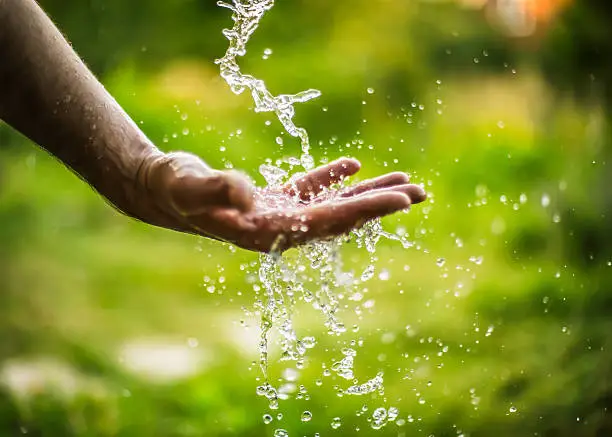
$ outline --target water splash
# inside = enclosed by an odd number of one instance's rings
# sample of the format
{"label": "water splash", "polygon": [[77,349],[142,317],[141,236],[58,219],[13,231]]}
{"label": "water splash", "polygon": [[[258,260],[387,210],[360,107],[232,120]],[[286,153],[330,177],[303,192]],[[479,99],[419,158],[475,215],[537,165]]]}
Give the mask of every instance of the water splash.
{"label": "water splash", "polygon": [[[260,255],[258,273],[261,286],[257,288],[256,310],[261,314],[261,327],[259,343],[259,362],[265,382],[257,388],[257,394],[267,398],[271,409],[279,408],[280,390],[270,383],[268,368],[269,362],[270,338],[272,332],[277,334],[281,362],[294,362],[297,369],[303,368],[307,351],[316,346],[317,340],[312,336],[299,337],[294,328],[292,318],[295,307],[299,301],[310,305],[321,314],[328,335],[336,337],[341,336],[347,332],[345,325],[339,316],[339,311],[346,299],[354,300],[355,295],[363,293],[365,283],[373,277],[376,245],[380,238],[378,221],[366,223],[363,228],[354,231],[349,235],[326,241],[315,241],[298,248],[296,256],[291,258],[272,253]],[[346,347],[341,350],[343,357],[331,364],[331,372],[353,383],[343,392],[350,395],[363,395],[376,392],[383,393],[383,376],[381,372],[363,384],[357,384],[354,373],[354,364],[357,353],[352,347]],[[365,270],[373,273],[366,275],[358,275],[343,268],[340,252],[346,242],[355,242],[358,247],[366,247],[372,255],[371,262]]]}
{"label": "water splash", "polygon": [[[299,247],[294,258],[284,257],[277,253],[261,254],[257,274],[261,287],[255,288],[257,297],[255,307],[261,318],[261,328],[258,346],[260,367],[263,375],[263,383],[257,387],[257,394],[266,398],[272,411],[279,409],[279,400],[286,399],[295,391],[294,377],[291,383],[292,390],[287,389],[288,384],[278,387],[272,386],[268,368],[271,333],[277,334],[281,362],[290,362],[298,369],[304,368],[307,351],[316,346],[317,340],[313,336],[299,337],[292,320],[295,306],[299,302],[307,303],[321,314],[328,335],[336,337],[345,334],[347,330],[338,311],[345,306],[344,299],[360,302],[366,291],[362,285],[374,277],[377,245],[382,237],[400,242],[405,247],[413,247],[405,235],[396,235],[384,231],[379,220],[373,220],[346,236],[324,241],[315,241]],[[232,11],[233,28],[222,31],[230,43],[225,55],[215,62],[220,66],[221,75],[234,93],[239,94],[249,89],[253,98],[256,112],[274,112],[288,133],[301,140],[301,159],[291,158],[287,162],[292,166],[301,165],[306,171],[314,167],[314,160],[310,153],[309,137],[305,129],[295,125],[293,119],[295,112],[294,105],[318,97],[320,92],[312,89],[292,95],[285,94],[274,96],[267,89],[264,81],[241,72],[236,59],[246,54],[246,45],[265,13],[274,6],[274,0],[234,0],[230,3],[217,2]],[[343,356],[323,372],[328,377],[332,372],[351,383],[345,390],[339,389],[338,394],[364,395],[376,392],[383,394],[383,372],[361,384],[355,379],[354,366],[357,351],[350,346],[341,350]],[[370,262],[362,272],[347,271],[342,264],[341,247],[350,240],[370,254]],[[268,162],[259,168],[269,187],[278,185],[290,178],[288,172]],[[306,387],[301,385],[296,398],[309,399]],[[340,417],[332,419],[331,428],[336,429],[342,425]],[[275,199],[262,199],[270,207],[291,207],[291,205],[270,205]],[[309,421],[312,416],[307,410],[301,417],[301,421]],[[274,436],[287,436],[285,429],[276,429]],[[367,301],[356,306],[356,313],[367,307]],[[332,190],[325,195],[332,199],[340,190]],[[273,420],[268,413],[263,419],[266,424]]]}
{"label": "water splash", "polygon": [[345,394],[352,395],[363,395],[371,393],[378,391],[379,392],[383,392],[383,384],[384,382],[383,377],[383,373],[379,372],[375,377],[362,384],[357,384],[350,387],[344,391]]}
{"label": "water splash", "polygon": [[311,89],[294,94],[282,94],[275,96],[268,90],[263,80],[258,79],[251,75],[241,73],[237,58],[246,55],[246,46],[250,38],[259,25],[260,21],[266,12],[274,6],[274,0],[233,0],[231,4],[222,1],[216,2],[220,6],[232,10],[233,29],[223,29],[223,34],[229,41],[229,46],[224,56],[214,62],[219,65],[221,77],[226,81],[235,94],[240,94],[246,90],[250,90],[255,106],[255,112],[274,112],[285,129],[289,134],[300,139],[302,152],[300,160],[303,167],[307,170],[314,168],[314,160],[310,153],[310,145],[308,133],[304,128],[296,126],[293,120],[295,114],[294,103],[302,103],[320,96],[320,91]]}

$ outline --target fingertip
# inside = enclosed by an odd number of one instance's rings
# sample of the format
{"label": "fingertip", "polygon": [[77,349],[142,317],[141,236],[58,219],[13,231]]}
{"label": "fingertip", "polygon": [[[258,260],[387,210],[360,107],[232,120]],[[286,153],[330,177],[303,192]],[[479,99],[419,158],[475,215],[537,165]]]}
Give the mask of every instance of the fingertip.
{"label": "fingertip", "polygon": [[411,185],[411,188],[409,194],[412,203],[415,204],[420,203],[426,200],[427,198],[427,194],[422,186],[418,185]]}
{"label": "fingertip", "polygon": [[397,208],[396,210],[400,210],[409,208],[411,206],[412,202],[410,196],[409,196],[404,193],[395,192],[390,194],[397,198],[392,200],[392,202],[390,200],[390,204],[393,203]]}
{"label": "fingertip", "polygon": [[357,173],[361,169],[361,165],[360,161],[354,158],[342,157],[333,162],[333,164],[342,168],[342,173],[347,175],[351,175]]}
{"label": "fingertip", "polygon": [[397,171],[399,172],[392,172],[386,175],[385,174],[387,184],[390,185],[401,185],[406,184],[410,181],[410,177],[407,173]]}

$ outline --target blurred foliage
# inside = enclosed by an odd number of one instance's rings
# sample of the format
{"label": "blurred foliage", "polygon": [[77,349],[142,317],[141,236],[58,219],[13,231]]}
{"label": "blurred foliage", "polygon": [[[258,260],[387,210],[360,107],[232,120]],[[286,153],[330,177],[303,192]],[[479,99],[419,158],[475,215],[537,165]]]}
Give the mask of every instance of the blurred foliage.
{"label": "blurred foliage", "polygon": [[[416,243],[411,250],[385,240],[378,248],[377,272],[389,271],[370,282],[366,297],[371,303],[360,320],[349,307],[344,315],[348,326],[358,322],[360,332],[339,339],[326,336],[321,318],[304,304],[297,315],[299,332],[319,340],[298,382],[307,385],[311,399],[281,402],[282,419],[265,426],[260,416],[269,411],[255,392],[259,370],[255,365],[258,321],[242,312],[253,305],[253,285],[249,279],[258,255],[143,225],[120,216],[69,171],[4,125],[0,130],[0,435],[69,436],[262,436],[284,427],[293,435],[514,436],[612,436],[612,318],[612,252],[609,156],[612,73],[612,13],[606,0],[578,1],[533,38],[509,39],[489,24],[483,10],[463,9],[451,2],[279,0],[255,34],[242,68],[264,79],[274,93],[293,92],[312,87],[324,92],[320,99],[297,108],[298,121],[312,132],[317,160],[347,154],[363,160],[363,179],[388,170],[408,171],[432,193],[429,201],[410,212],[383,221],[388,230],[403,228]],[[248,96],[232,96],[218,76],[213,60],[226,50],[221,30],[230,24],[229,12],[206,0],[45,1],[40,2],[116,98],[161,148],[192,150],[216,167],[231,166],[245,170],[262,182],[255,170],[265,159],[297,154],[297,145],[269,116],[252,113]],[[355,368],[360,380],[384,370],[386,395],[359,398],[337,397],[334,377],[322,377],[322,363],[329,363],[351,339],[363,339]],[[376,432],[366,419],[379,406],[398,406],[401,419]],[[367,264],[365,253],[353,247],[344,254],[346,266],[358,270]],[[272,378],[282,378],[283,363],[273,362]],[[298,416],[308,408],[314,420],[302,424]],[[342,426],[335,431],[329,426],[333,417],[342,417]],[[274,50],[267,60],[262,58],[265,47]]]}

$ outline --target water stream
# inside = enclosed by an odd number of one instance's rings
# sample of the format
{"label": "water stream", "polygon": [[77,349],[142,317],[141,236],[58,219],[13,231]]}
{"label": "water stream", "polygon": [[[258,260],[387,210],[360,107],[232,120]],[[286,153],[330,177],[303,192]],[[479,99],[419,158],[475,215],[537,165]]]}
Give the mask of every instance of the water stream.
{"label": "water stream", "polygon": [[[308,350],[316,346],[318,340],[312,336],[300,336],[294,327],[293,319],[296,304],[302,302],[310,305],[322,315],[327,334],[331,336],[341,336],[348,332],[357,332],[358,325],[347,330],[340,313],[348,300],[359,314],[363,304],[364,284],[374,276],[377,242],[383,237],[399,241],[405,248],[412,245],[406,238],[385,232],[379,221],[375,220],[345,236],[326,241],[315,241],[298,248],[296,257],[287,257],[272,253],[260,255],[257,275],[260,286],[256,287],[257,292],[255,310],[260,316],[259,362],[264,382],[257,387],[257,394],[268,399],[270,410],[278,410],[280,401],[294,396],[299,399],[309,399],[308,389],[305,385],[286,384],[275,387],[269,374],[269,356],[272,334],[277,337],[280,348],[280,361],[289,363],[298,370],[304,367]],[[295,94],[273,95],[267,88],[263,80],[241,72],[237,59],[246,54],[246,46],[265,13],[274,6],[274,0],[233,0],[232,4],[221,2],[217,4],[232,11],[233,28],[222,31],[230,43],[224,56],[217,60],[222,77],[237,95],[249,89],[253,98],[256,112],[274,112],[284,128],[290,135],[299,139],[301,144],[301,156],[288,161],[293,165],[300,165],[306,170],[313,169],[316,161],[310,153],[309,135],[304,128],[296,126],[293,120],[295,112],[294,105],[320,96],[320,91],[311,89]],[[338,388],[338,394],[356,396],[384,392],[384,376],[381,371],[361,383],[355,375],[354,366],[356,357],[355,340],[350,340],[340,351],[342,356],[325,368],[324,375],[336,374],[341,380],[346,380],[346,387]],[[341,249],[348,241],[368,251],[370,262],[360,271],[348,270],[343,266]],[[291,176],[281,168],[266,164],[260,167],[260,171],[270,186],[285,182]],[[392,406],[389,410],[378,408],[371,420],[372,427],[378,429],[398,415]],[[311,420],[312,414],[305,410],[300,419],[305,422]],[[335,429],[340,426],[342,418],[336,417],[330,426]],[[278,428],[274,436],[286,436],[288,431]],[[272,415],[264,414],[264,423],[272,422]]]}
{"label": "water stream", "polygon": [[293,120],[295,113],[294,104],[304,102],[320,96],[320,91],[311,89],[294,94],[283,94],[275,96],[268,90],[263,80],[258,79],[251,75],[242,73],[236,59],[246,54],[246,45],[266,11],[272,8],[275,0],[233,0],[232,4],[220,1],[216,4],[232,11],[233,28],[223,30],[223,34],[229,41],[229,46],[224,56],[214,61],[219,65],[221,77],[226,81],[234,93],[239,94],[248,89],[253,97],[256,112],[274,112],[285,129],[289,134],[300,139],[301,143],[302,155],[300,161],[303,167],[307,170],[314,168],[314,160],[310,153],[310,146],[308,133],[304,128],[296,126]]}

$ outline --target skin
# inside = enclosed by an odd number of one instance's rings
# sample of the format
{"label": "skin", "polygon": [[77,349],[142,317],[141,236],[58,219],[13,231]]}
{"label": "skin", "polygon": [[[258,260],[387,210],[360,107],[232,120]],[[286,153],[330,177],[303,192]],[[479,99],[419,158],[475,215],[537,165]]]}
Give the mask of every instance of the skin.
{"label": "skin", "polygon": [[356,173],[361,165],[356,159],[343,158],[293,179],[285,186],[262,189],[255,188],[246,176],[236,171],[220,171],[209,168],[198,156],[183,152],[164,153],[155,147],[88,69],[44,12],[33,0],[0,0],[0,118],[53,155],[88,183],[124,214],[153,225],[230,242],[246,249],[266,252],[281,251],[313,239],[327,238],[345,233],[369,220],[405,209],[427,197],[421,187],[407,183],[409,179],[405,173],[392,173],[346,188],[332,196],[329,187]]}

